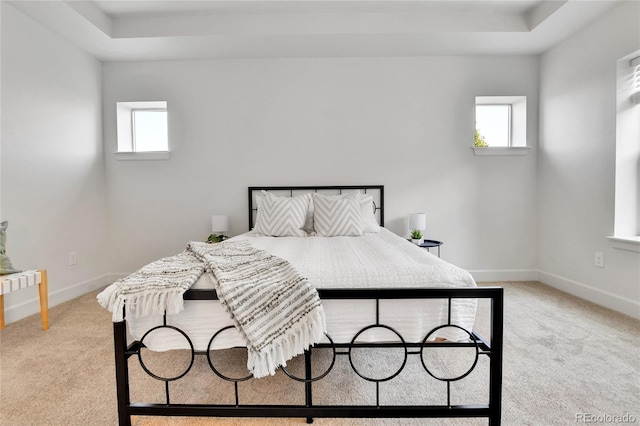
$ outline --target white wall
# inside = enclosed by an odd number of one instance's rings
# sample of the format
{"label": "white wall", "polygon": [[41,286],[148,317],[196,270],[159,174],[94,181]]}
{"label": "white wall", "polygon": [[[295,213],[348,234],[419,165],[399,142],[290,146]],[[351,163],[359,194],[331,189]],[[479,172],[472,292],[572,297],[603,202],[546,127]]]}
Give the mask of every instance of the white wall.
{"label": "white wall", "polygon": [[[539,260],[540,280],[570,292],[635,316],[640,316],[640,254],[613,248],[606,238],[614,233],[614,197],[616,129],[616,61],[640,47],[640,32],[638,24],[640,2],[623,2],[594,23],[541,56],[540,75],[540,134],[538,180]],[[594,267],[594,254],[597,250],[604,253],[605,268]]]}
{"label": "white wall", "polygon": [[[405,234],[407,214],[420,210],[427,213],[427,238],[443,239],[442,258],[476,272],[484,278],[529,275],[536,267],[536,149],[527,157],[475,157],[471,148],[473,142],[474,98],[479,95],[525,95],[528,99],[529,145],[537,146],[538,61],[536,57],[432,57],[424,58],[378,58],[258,59],[117,63],[106,63],[103,69],[105,155],[112,243],[115,254],[114,272],[130,272],[152,260],[181,251],[188,239],[204,239],[210,232],[210,214],[225,213],[231,216],[231,235],[247,231],[247,185],[342,184],[385,184],[386,224],[394,233]],[[172,156],[169,161],[117,161],[112,154],[116,148],[116,101],[168,100],[169,133]]]}
{"label": "white wall", "polygon": [[[48,269],[50,304],[54,305],[105,284],[109,266],[106,242],[106,206],[101,117],[101,63],[41,26],[6,2],[1,2],[1,139],[1,219],[9,221],[8,236],[8,251],[14,267],[21,269]],[[7,294],[5,298],[6,320],[10,322],[39,310],[36,291],[31,289]],[[75,267],[68,266],[68,254],[76,251],[78,263]]]}

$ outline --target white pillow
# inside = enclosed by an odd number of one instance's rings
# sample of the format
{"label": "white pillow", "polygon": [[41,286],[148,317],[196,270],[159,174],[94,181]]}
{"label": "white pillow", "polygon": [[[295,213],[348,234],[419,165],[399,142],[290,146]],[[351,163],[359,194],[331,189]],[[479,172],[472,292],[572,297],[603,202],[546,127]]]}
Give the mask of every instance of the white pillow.
{"label": "white pillow", "polygon": [[305,223],[303,227],[303,230],[309,234],[313,233],[314,231],[314,211],[313,198],[312,194],[308,194],[309,196],[309,203],[308,208],[306,214]]}
{"label": "white pillow", "polygon": [[314,210],[314,228],[318,236],[359,236],[363,235],[364,229],[359,198],[359,194],[346,194],[334,196],[329,196],[321,194],[314,194],[313,200]]}
{"label": "white pillow", "polygon": [[361,213],[364,227],[364,233],[375,233],[380,231],[380,227],[376,219],[375,214],[373,197],[368,194],[359,194],[359,200],[361,209]]}
{"label": "white pillow", "polygon": [[262,199],[258,204],[258,211],[254,231],[261,234],[269,236],[298,236],[303,237],[308,234],[303,230],[311,198],[311,194],[305,194],[293,197],[280,197],[263,190]]}

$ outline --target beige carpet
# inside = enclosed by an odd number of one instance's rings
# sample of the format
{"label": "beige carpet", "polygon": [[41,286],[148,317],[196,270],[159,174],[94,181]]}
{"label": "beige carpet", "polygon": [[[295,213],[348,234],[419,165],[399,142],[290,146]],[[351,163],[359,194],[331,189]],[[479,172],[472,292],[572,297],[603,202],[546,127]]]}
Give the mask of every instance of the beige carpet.
{"label": "beige carpet", "polygon": [[[496,283],[505,287],[505,332],[503,406],[503,425],[553,425],[576,424],[577,416],[631,416],[640,424],[640,321],[619,314],[565,294],[538,283]],[[0,425],[117,425],[114,363],[110,314],[97,305],[94,292],[50,309],[50,330],[41,332],[39,315],[35,315],[12,324],[0,332]],[[171,386],[173,402],[199,403],[218,398],[231,402],[232,387],[217,380],[202,357],[197,357],[194,367],[184,380]],[[441,384],[427,376],[416,357],[411,358],[400,377],[406,385],[384,384],[381,388],[386,396],[381,400],[440,401],[443,396]],[[347,402],[371,402],[372,385],[354,377],[344,356],[339,357],[331,380],[314,391],[314,402],[332,403],[346,395]],[[274,377],[240,385],[240,399],[249,403],[260,401],[275,403],[281,400],[300,402],[291,396],[290,389],[299,385],[283,379],[281,372]],[[134,425],[261,425],[306,424],[302,419],[216,419],[135,417]],[[452,425],[487,424],[486,420],[460,419],[316,419],[316,425],[381,425],[392,424],[415,425]],[[487,395],[482,389],[486,364],[482,360],[477,369],[459,385],[452,386],[453,402],[467,402],[466,397],[483,403]],[[132,371],[132,399],[153,398],[162,403],[163,385],[140,372],[135,358],[130,361]],[[242,353],[231,351],[220,360],[222,366],[232,369],[242,364]],[[478,321],[481,334],[485,334],[487,306],[482,306]],[[384,365],[392,369],[397,361],[397,353],[384,353]],[[362,356],[358,363],[363,369],[377,361]],[[328,354],[319,353],[319,365]]]}

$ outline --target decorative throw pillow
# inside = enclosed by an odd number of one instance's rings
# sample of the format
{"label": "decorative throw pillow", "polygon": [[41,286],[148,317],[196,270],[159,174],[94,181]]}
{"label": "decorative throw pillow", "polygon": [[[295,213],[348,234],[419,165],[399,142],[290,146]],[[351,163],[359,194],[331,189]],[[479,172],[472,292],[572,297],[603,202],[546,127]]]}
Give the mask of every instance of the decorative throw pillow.
{"label": "decorative throw pillow", "polygon": [[0,275],[15,273],[20,271],[14,269],[11,262],[9,258],[6,254],[6,232],[8,225],[8,221],[4,221],[0,223]]}
{"label": "decorative throw pillow", "polygon": [[[306,214],[305,223],[303,229],[306,233],[310,234],[314,232],[313,223],[313,202],[312,204],[313,199],[310,193],[309,196],[309,205]],[[262,194],[257,194],[255,198],[256,198],[256,203],[257,211],[259,211],[262,201],[264,197],[264,193],[267,193],[267,191],[262,191]]]}
{"label": "decorative throw pillow", "polygon": [[375,208],[373,198],[371,195],[365,194],[359,194],[359,200],[361,209],[361,213],[364,226],[364,233],[375,233],[380,231],[380,227],[375,216]]}
{"label": "decorative throw pillow", "polygon": [[359,194],[347,194],[335,196],[329,196],[321,194],[314,194],[313,202],[314,204],[314,227],[318,236],[363,236],[364,228],[359,200]]}
{"label": "decorative throw pillow", "polygon": [[256,223],[254,229],[255,232],[269,236],[296,236],[303,237],[307,235],[303,228],[304,227],[311,196],[310,194],[305,194],[293,197],[281,197],[263,190],[262,199],[258,208]]}

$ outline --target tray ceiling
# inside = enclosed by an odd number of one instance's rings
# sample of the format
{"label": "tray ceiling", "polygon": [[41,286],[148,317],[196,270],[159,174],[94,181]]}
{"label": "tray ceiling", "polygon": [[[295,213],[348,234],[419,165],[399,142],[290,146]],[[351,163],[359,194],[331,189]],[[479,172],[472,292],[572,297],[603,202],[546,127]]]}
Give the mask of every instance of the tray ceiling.
{"label": "tray ceiling", "polygon": [[115,0],[73,1],[52,0],[48,1],[8,1],[14,6],[101,60],[106,61],[192,59],[236,57],[420,56],[425,55],[490,55],[539,54],[590,22],[613,5],[615,1],[569,0],[443,1],[241,1],[202,0],[198,1],[121,1]]}

